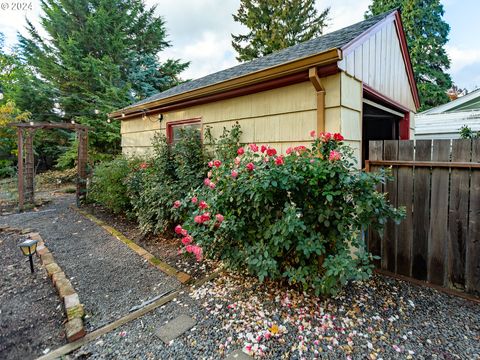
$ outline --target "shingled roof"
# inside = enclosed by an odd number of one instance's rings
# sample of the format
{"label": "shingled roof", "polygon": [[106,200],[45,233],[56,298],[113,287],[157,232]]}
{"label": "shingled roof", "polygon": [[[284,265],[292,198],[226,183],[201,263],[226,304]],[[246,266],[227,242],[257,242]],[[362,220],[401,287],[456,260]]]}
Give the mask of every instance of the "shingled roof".
{"label": "shingled roof", "polygon": [[222,82],[272,67],[276,66],[309,56],[322,53],[328,50],[337,48],[340,49],[348,44],[370,28],[384,19],[395,10],[376,16],[336,31],[329,33],[317,38],[306,41],[245,63],[193,80],[186,82],[140,101],[125,108],[127,109],[194,90]]}

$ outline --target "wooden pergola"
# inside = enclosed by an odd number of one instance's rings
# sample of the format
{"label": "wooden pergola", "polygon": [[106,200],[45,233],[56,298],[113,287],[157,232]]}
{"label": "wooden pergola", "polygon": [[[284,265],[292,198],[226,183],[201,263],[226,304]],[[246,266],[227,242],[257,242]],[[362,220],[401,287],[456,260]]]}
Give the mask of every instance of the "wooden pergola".
{"label": "wooden pergola", "polygon": [[19,210],[23,211],[25,203],[34,204],[34,162],[33,139],[36,130],[43,129],[59,129],[74,130],[77,135],[78,143],[77,176],[76,193],[77,205],[81,203],[85,198],[86,194],[87,170],[88,148],[88,127],[83,125],[72,123],[15,123],[10,125],[17,128],[18,140],[18,196]]}

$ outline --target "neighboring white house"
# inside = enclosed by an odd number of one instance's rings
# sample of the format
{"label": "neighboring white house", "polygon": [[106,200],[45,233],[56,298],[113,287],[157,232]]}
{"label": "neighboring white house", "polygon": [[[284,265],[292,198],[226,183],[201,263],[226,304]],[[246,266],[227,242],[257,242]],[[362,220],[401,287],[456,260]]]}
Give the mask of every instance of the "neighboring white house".
{"label": "neighboring white house", "polygon": [[460,128],[465,125],[475,131],[480,131],[480,88],[472,92],[446,104],[436,107],[415,115],[415,139],[440,139],[459,138]]}

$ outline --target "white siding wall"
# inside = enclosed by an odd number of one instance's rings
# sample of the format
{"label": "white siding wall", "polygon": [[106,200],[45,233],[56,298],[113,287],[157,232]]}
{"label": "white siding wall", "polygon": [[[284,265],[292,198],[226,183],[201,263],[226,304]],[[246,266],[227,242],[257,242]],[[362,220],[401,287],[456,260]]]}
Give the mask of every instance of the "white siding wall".
{"label": "white siding wall", "polygon": [[399,103],[412,111],[416,110],[413,96],[410,87],[407,75],[406,66],[403,60],[400,44],[394,22],[385,25],[353,51],[347,54],[342,61],[339,62],[339,67],[345,71],[350,75],[368,85],[382,94]]}
{"label": "white siding wall", "polygon": [[462,112],[438,114],[420,114],[415,116],[415,139],[441,139],[460,138],[459,131],[462,126],[465,125],[469,126],[474,131],[480,131],[480,111],[474,111],[470,112]]}

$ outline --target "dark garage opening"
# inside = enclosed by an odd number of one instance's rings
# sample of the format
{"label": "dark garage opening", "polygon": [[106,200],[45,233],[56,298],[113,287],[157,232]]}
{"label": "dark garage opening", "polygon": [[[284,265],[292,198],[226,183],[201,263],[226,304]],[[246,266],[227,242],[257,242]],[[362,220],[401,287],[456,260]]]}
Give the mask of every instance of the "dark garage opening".
{"label": "dark garage opening", "polygon": [[364,102],[363,107],[362,132],[362,167],[364,167],[366,158],[368,160],[369,148],[369,140],[392,140],[399,139],[399,123],[402,117],[398,115],[395,115],[393,110],[390,112],[368,104]]}

